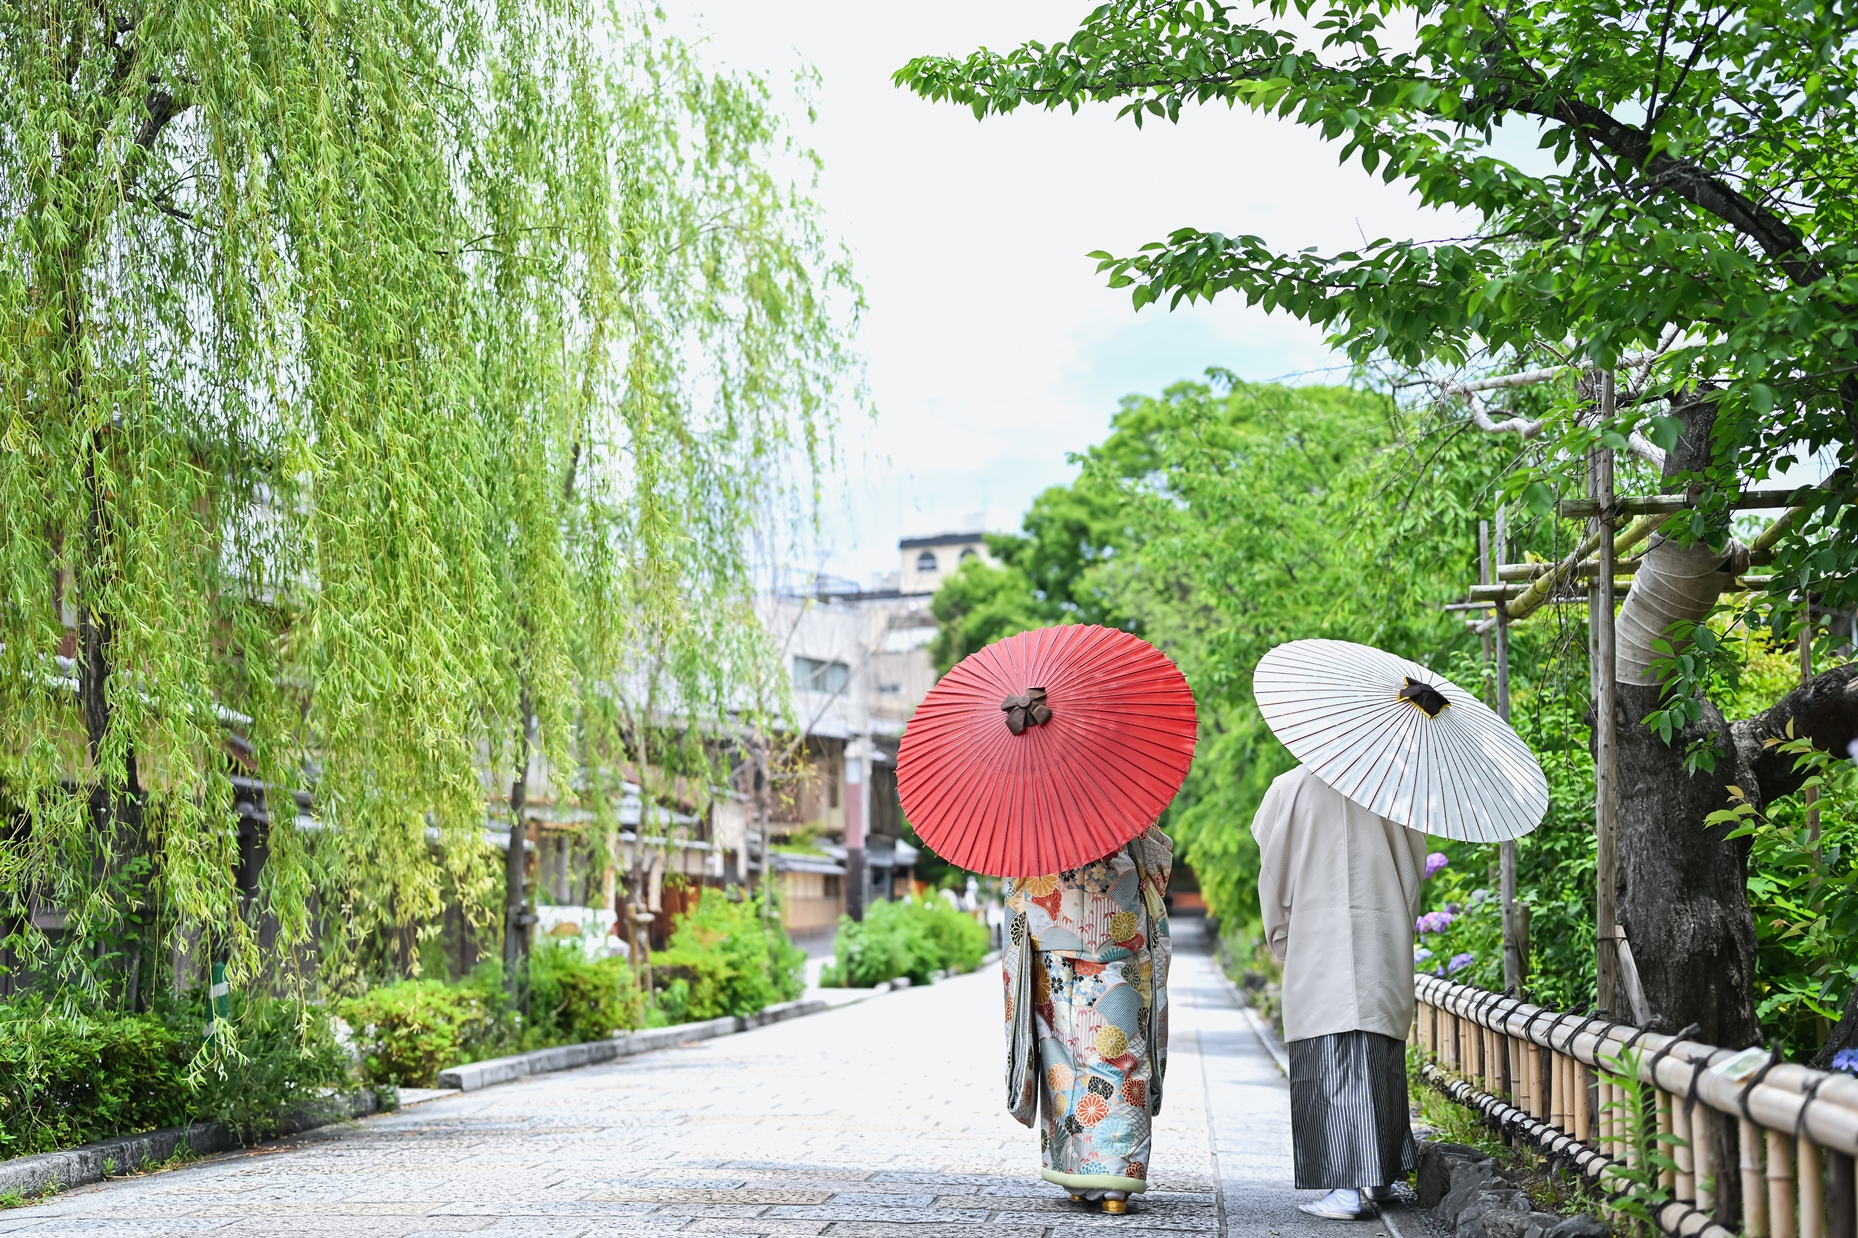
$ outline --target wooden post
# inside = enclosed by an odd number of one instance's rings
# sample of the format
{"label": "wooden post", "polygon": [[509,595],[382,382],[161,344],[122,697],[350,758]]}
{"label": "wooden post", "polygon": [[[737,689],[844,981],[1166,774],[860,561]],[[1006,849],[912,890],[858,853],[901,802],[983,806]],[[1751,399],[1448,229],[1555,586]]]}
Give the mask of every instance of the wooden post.
{"label": "wooden post", "polygon": [[[1589,456],[1589,495],[1600,505],[1595,530],[1599,535],[1594,583],[1590,596],[1596,791],[1596,1007],[1601,1017],[1611,1017],[1617,1006],[1616,894],[1617,890],[1616,823],[1617,808],[1615,639],[1614,628],[1614,464],[1612,448],[1596,447]],[[1608,370],[1601,375],[1600,415],[1603,421],[1611,419],[1615,404],[1614,375]]]}
{"label": "wooden post", "polygon": [[[1500,882],[1500,906],[1503,941],[1504,981],[1506,992],[1521,997],[1527,970],[1527,945],[1517,902],[1517,843],[1510,839],[1499,844]],[[1507,723],[1511,714],[1509,670],[1508,606],[1499,603],[1497,609],[1493,651],[1495,666],[1495,711]],[[1505,509],[1499,506],[1495,520],[1495,553],[1497,563],[1507,562],[1509,554]]]}

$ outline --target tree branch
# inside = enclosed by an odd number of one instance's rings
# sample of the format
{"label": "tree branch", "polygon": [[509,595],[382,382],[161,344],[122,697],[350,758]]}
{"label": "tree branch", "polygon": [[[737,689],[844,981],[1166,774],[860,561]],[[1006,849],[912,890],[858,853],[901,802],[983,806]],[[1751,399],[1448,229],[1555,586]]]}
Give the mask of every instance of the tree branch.
{"label": "tree branch", "polygon": [[1765,744],[1768,739],[1786,740],[1790,721],[1796,737],[1808,738],[1817,747],[1843,758],[1858,735],[1858,663],[1850,663],[1821,673],[1788,694],[1761,715],[1731,724],[1731,734],[1757,785],[1749,790],[1756,801],[1765,805],[1798,790],[1807,775],[1794,769],[1795,758]]}
{"label": "tree branch", "polygon": [[1754,201],[1695,164],[1652,149],[1650,132],[1623,122],[1598,106],[1562,97],[1547,104],[1512,87],[1499,87],[1497,94],[1480,101],[1485,106],[1522,113],[1558,122],[1594,139],[1638,170],[1640,177],[1652,187],[1665,189],[1716,217],[1756,243],[1798,286],[1814,283],[1826,276],[1825,268],[1813,259],[1805,241],[1782,216]]}
{"label": "tree branch", "polygon": [[148,114],[136,135],[135,144],[145,151],[149,150],[170,121],[187,107],[171,93],[158,89],[150,89],[147,101]]}

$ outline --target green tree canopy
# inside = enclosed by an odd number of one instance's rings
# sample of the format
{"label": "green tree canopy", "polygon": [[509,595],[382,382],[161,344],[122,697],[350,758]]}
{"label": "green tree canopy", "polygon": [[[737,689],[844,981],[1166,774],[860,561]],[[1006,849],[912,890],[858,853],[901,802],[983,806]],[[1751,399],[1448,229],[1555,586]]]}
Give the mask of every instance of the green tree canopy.
{"label": "green tree canopy", "polygon": [[1327,636],[1379,645],[1443,669],[1454,652],[1474,646],[1457,617],[1438,608],[1475,578],[1476,506],[1490,495],[1508,457],[1488,438],[1438,430],[1430,418],[1408,418],[1385,396],[1343,388],[1254,386],[1215,370],[1212,383],[1178,383],[1159,396],[1126,398],[1105,441],[1081,455],[1078,480],[1043,492],[1031,505],[1020,533],[990,540],[1001,568],[971,562],[944,584],[934,602],[948,648],[937,651],[944,665],[1010,632],[1055,622],[1097,622],[1138,632],[1178,661],[1194,690],[1203,722],[1202,752],[1170,817],[1216,911],[1243,919],[1253,914],[1255,862],[1245,825],[1269,781],[1291,764],[1251,706],[1250,669],[1267,649],[1287,639]]}
{"label": "green tree canopy", "polygon": [[[1591,388],[1568,382],[1548,412],[1571,458],[1600,434],[1618,445],[1641,423],[1668,439],[1672,427],[1652,422],[1667,395],[1703,391],[1719,405],[1706,501],[1690,532],[1720,532],[1723,498],[1807,450],[1831,449],[1849,467],[1858,436],[1858,271],[1849,183],[1858,167],[1848,135],[1858,126],[1858,62],[1850,52],[1858,15],[1841,3],[1670,4],[1645,8],[1588,0],[1527,4],[1281,0],[1236,7],[1210,0],[1115,0],[1095,8],[1068,39],[964,57],[919,57],[895,78],[926,97],[966,103],[978,115],[1109,102],[1137,123],[1215,102],[1283,117],[1343,146],[1340,154],[1431,205],[1469,213],[1471,235],[1433,244],[1395,237],[1340,253],[1288,252],[1261,238],[1186,226],[1130,256],[1097,255],[1113,286],[1132,288],[1135,305],[1208,298],[1226,291],[1327,327],[1355,361],[1387,358],[1403,366],[1617,365],[1630,354],[1655,353],[1614,426],[1593,425]],[[1790,583],[1809,570],[1842,606],[1858,598],[1858,517],[1846,510],[1841,537],[1816,539],[1806,524],[1784,544],[1775,575]],[[1540,161],[1501,158],[1499,141],[1539,134]],[[1830,522],[1854,483],[1848,470],[1823,511]]]}

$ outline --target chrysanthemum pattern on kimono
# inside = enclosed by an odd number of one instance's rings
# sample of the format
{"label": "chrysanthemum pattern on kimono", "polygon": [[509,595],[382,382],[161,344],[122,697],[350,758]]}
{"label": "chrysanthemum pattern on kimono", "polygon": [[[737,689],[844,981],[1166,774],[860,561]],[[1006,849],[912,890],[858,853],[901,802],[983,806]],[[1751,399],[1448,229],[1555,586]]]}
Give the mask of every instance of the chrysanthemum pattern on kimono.
{"label": "chrysanthemum pattern on kimono", "polygon": [[[1009,1056],[1015,1044],[1036,1043],[1037,1079],[1025,1081],[1036,1090],[1045,1177],[1075,1190],[1144,1190],[1151,1153],[1151,1117],[1159,1112],[1167,1042],[1166,984],[1170,953],[1164,898],[1171,867],[1171,840],[1153,828],[1114,855],[1067,873],[1009,881],[1007,892],[1014,943],[1025,947],[1005,951]],[[1031,1125],[1032,1095],[1009,1098],[1016,1117]],[[1013,993],[1024,993],[1031,1011],[1014,1010]],[[1030,965],[1030,984],[1020,987],[1017,969]],[[1015,1029],[1015,1023],[1030,1014],[1031,1027]]]}

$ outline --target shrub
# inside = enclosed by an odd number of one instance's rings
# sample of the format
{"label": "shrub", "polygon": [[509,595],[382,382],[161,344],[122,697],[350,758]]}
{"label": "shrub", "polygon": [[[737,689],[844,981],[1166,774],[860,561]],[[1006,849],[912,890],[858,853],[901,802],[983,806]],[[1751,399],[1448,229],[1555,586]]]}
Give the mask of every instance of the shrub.
{"label": "shrub", "polygon": [[440,1070],[449,1066],[522,1051],[605,1038],[622,1029],[641,1026],[644,1001],[623,958],[588,959],[577,938],[545,938],[535,944],[529,963],[529,1015],[523,1019],[507,1001],[501,962],[492,959],[477,967],[468,979],[451,983],[435,979],[407,980],[380,986],[344,1004],[342,1011],[353,1032],[364,1079],[374,1085],[432,1087]]}
{"label": "shrub", "polygon": [[550,938],[538,943],[531,957],[529,1019],[522,1038],[526,1048],[604,1039],[618,1030],[636,1028],[642,1025],[644,1002],[627,961],[617,956],[590,961],[576,938]]}
{"label": "shrub", "polygon": [[940,897],[877,902],[869,907],[861,923],[842,916],[835,945],[835,961],[822,971],[821,985],[863,987],[906,976],[916,983],[928,983],[936,972],[965,972],[978,966],[991,941],[987,928]]}
{"label": "shrub", "polygon": [[772,1003],[797,998],[804,989],[804,953],[791,944],[778,922],[766,916],[760,897],[737,902],[709,893],[694,907],[678,917],[667,949],[653,957],[654,986],[662,988],[658,1002],[668,1019],[699,1021],[722,1016],[754,1014]]}
{"label": "shrub", "polygon": [[0,1005],[0,1158],[30,1155],[179,1123],[187,1118],[191,1097],[181,1069],[194,1046],[183,1046],[172,1027],[156,1014],[62,1016],[31,995]]}
{"label": "shrub", "polygon": [[434,978],[382,985],[342,1004],[341,1015],[352,1029],[364,1080],[375,1085],[433,1087],[439,1069],[462,1062],[467,1046],[491,1038],[503,1003],[499,991],[492,1004],[477,983],[450,984]]}
{"label": "shrub", "polygon": [[[249,998],[234,992],[229,1017],[232,1033],[199,1057],[190,1078],[194,1091],[196,1116],[221,1122],[230,1128],[242,1144],[276,1134],[283,1118],[329,1105],[328,1093],[349,1081],[349,1058],[335,1038],[331,1019],[324,1008],[268,998]],[[205,990],[197,990],[181,1007],[186,1031],[204,1028],[208,1014]]]}
{"label": "shrub", "polygon": [[181,997],[164,999],[156,1011],[144,1014],[58,1013],[33,995],[0,1004],[0,1159],[28,1155],[197,1120],[223,1121],[244,1143],[274,1132],[285,1115],[313,1107],[328,1089],[346,1082],[348,1065],[323,1010],[265,997],[232,996],[228,1037],[202,1047],[208,999],[202,989]]}

